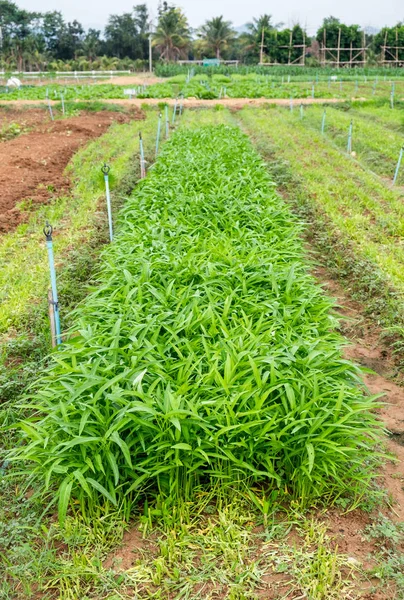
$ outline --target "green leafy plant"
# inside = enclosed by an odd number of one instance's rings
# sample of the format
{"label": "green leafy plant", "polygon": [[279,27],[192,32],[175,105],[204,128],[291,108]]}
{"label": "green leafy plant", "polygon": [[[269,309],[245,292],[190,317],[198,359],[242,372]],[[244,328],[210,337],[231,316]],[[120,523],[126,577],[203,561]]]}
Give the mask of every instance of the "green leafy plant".
{"label": "green leafy plant", "polygon": [[214,485],[224,488],[258,482],[304,502],[345,492],[363,494],[372,475],[376,444],[381,429],[371,411],[377,404],[362,390],[359,369],[341,357],[342,339],[332,330],[335,320],[329,313],[332,304],[312,278],[303,259],[301,228],[274,190],[265,167],[248,140],[238,129],[222,126],[178,131],[167,143],[157,163],[121,212],[119,237],[105,250],[99,285],[75,312],[74,336],[54,355],[54,363],[25,407],[32,415],[19,424],[25,444],[11,455],[34,477],[42,477],[45,493],[52,494],[54,485],[62,524],[72,500],[84,514],[91,514],[101,504],[125,512],[139,495],[159,495],[171,502],[192,498],[196,488]]}

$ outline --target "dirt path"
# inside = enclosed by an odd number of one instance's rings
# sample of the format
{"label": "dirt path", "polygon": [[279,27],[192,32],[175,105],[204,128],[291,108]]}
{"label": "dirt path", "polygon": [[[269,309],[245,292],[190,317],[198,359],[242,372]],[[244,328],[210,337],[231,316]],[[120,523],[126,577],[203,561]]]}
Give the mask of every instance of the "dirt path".
{"label": "dirt path", "polygon": [[4,142],[0,143],[0,184],[2,191],[0,199],[0,234],[14,229],[27,218],[27,214],[19,203],[25,201],[30,204],[45,203],[53,196],[67,193],[69,186],[69,180],[64,174],[65,167],[75,152],[90,140],[103,134],[113,122],[126,122],[131,118],[142,117],[140,111],[130,116],[126,114],[104,111],[94,114],[89,113],[81,116],[51,122],[42,110],[42,120],[38,121],[40,113],[36,112],[26,117],[21,111],[21,118],[27,118],[29,125],[41,122],[34,130]]}
{"label": "dirt path", "polygon": [[[254,106],[259,106],[267,104],[282,105],[290,106],[290,99],[269,98],[256,98],[252,99],[244,98],[233,98],[215,99],[209,100],[193,98],[184,98],[183,103],[184,107],[192,108],[199,107],[211,107],[218,104],[234,109],[237,109],[247,105]],[[145,104],[154,105],[165,104],[173,105],[177,101],[172,98],[149,98],[141,99],[137,98],[135,99],[98,99],[103,103],[108,103],[118,105],[130,106],[139,108]],[[326,99],[312,98],[295,98],[294,102],[296,106],[301,104],[308,105],[312,104],[335,103],[341,103],[342,99],[330,98]],[[48,105],[48,100],[14,100],[6,101],[2,100],[0,105],[7,106],[36,106],[44,104]],[[93,102],[93,100],[75,100],[78,102]],[[50,104],[58,104],[58,101],[51,101]]]}
{"label": "dirt path", "polygon": [[126,76],[114,76],[109,79],[101,80],[97,81],[97,84],[129,85],[139,85],[148,84],[148,85],[165,82],[164,78],[157,77],[152,74],[148,73],[139,73],[134,75]]}
{"label": "dirt path", "polygon": [[43,125],[45,120],[46,122],[49,115],[45,114],[46,107],[36,108],[16,107],[12,105],[0,107],[0,121],[1,119],[0,127],[2,128],[12,123],[16,123],[23,129]]}
{"label": "dirt path", "polygon": [[383,475],[384,484],[394,500],[390,517],[394,520],[404,521],[404,397],[404,388],[393,381],[397,370],[393,359],[392,350],[380,343],[382,332],[364,316],[362,306],[357,302],[351,300],[339,283],[329,277],[327,271],[319,267],[314,273],[325,288],[326,292],[337,300],[339,306],[338,311],[343,318],[342,325],[343,333],[352,343],[345,349],[344,356],[374,372],[363,375],[365,382],[370,392],[375,395],[382,394],[383,407],[380,411],[380,416],[391,435],[387,443],[388,450],[397,458],[397,462],[388,461],[383,469]]}

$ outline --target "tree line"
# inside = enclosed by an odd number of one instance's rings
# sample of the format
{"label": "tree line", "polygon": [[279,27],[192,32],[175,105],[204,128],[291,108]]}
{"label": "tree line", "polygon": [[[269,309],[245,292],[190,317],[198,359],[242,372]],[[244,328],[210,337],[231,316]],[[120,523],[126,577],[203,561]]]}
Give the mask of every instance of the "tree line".
{"label": "tree line", "polygon": [[[109,15],[104,31],[91,28],[86,30],[78,20],[66,21],[60,11],[34,12],[21,9],[15,3],[8,0],[0,0],[0,67],[6,70],[44,70],[139,69],[146,68],[149,56],[149,37],[152,44],[153,59],[170,62],[180,59],[201,59],[205,57],[240,61],[245,64],[256,64],[261,61],[281,64],[298,62],[306,46],[306,64],[315,66],[319,60],[319,46],[325,42],[328,47],[355,48],[368,45],[368,60],[375,63],[382,58],[392,58],[382,51],[383,45],[404,46],[404,23],[398,23],[396,27],[383,29],[375,35],[364,34],[359,25],[347,25],[332,17],[326,18],[314,37],[310,38],[299,24],[289,28],[280,23],[274,23],[270,15],[265,14],[253,19],[240,34],[235,31],[232,23],[219,16],[208,20],[197,30],[192,30],[184,12],[174,5],[164,2],[159,5],[157,19],[152,23],[146,4],[137,4],[130,12]],[[404,62],[404,50],[394,50],[394,57]],[[348,50],[342,50],[341,60],[349,59]]]}

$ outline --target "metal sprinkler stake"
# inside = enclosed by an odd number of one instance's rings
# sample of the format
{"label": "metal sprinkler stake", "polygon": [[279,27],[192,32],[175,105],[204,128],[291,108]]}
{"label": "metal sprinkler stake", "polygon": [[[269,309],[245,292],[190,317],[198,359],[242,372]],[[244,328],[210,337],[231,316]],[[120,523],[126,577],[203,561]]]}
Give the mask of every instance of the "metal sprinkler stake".
{"label": "metal sprinkler stake", "polygon": [[397,180],[401,164],[402,159],[404,152],[404,147],[403,145],[400,151],[399,157],[396,168],[393,180],[393,184],[394,186]]}
{"label": "metal sprinkler stake", "polygon": [[52,121],[54,121],[54,118],[52,109],[49,98],[48,99],[48,107],[50,115]]}
{"label": "metal sprinkler stake", "polygon": [[140,155],[140,159],[141,179],[142,179],[146,177],[146,170],[145,165],[144,150],[142,136],[142,132],[139,132],[139,137]]}
{"label": "metal sprinkler stake", "polygon": [[350,155],[352,151],[352,141],[353,125],[353,121],[350,122],[350,123],[348,135],[347,151]]}
{"label": "metal sprinkler stake", "polygon": [[161,133],[161,129],[162,113],[160,112],[158,119],[157,131],[156,142],[155,154],[157,158],[159,147],[160,137]]}
{"label": "metal sprinkler stake", "polygon": [[110,241],[113,242],[113,230],[112,215],[111,202],[109,184],[109,176],[110,168],[105,162],[101,170],[104,175],[105,186],[106,192],[107,212],[108,216],[109,231]]}
{"label": "metal sprinkler stake", "polygon": [[49,297],[49,303],[52,305],[54,318],[56,343],[57,345],[61,345],[61,334],[60,319],[58,298],[56,280],[56,273],[54,261],[53,246],[53,241],[52,236],[53,232],[53,228],[47,220],[44,228],[42,229],[45,236],[49,262],[52,295],[51,300]]}
{"label": "metal sprinkler stake", "polygon": [[326,113],[326,109],[324,109],[323,115],[322,119],[321,130],[322,135],[324,135],[325,129]]}
{"label": "metal sprinkler stake", "polygon": [[165,122],[166,134],[166,138],[170,137],[169,136],[169,120],[168,109],[168,105],[166,105],[165,108]]}
{"label": "metal sprinkler stake", "polygon": [[175,123],[176,118],[177,108],[178,99],[176,97],[173,110],[172,125],[176,124]]}

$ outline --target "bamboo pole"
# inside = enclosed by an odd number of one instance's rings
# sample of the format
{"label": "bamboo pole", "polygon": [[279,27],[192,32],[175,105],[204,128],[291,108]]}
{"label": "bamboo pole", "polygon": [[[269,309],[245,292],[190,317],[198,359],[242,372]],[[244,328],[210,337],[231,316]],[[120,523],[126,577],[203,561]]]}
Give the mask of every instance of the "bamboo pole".
{"label": "bamboo pole", "polygon": [[263,58],[264,40],[264,28],[262,28],[261,44],[260,49],[260,64],[263,64]]}
{"label": "bamboo pole", "polygon": [[337,56],[337,67],[339,70],[340,66],[340,53],[341,35],[341,28],[339,28],[338,33],[338,39]]}

